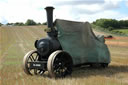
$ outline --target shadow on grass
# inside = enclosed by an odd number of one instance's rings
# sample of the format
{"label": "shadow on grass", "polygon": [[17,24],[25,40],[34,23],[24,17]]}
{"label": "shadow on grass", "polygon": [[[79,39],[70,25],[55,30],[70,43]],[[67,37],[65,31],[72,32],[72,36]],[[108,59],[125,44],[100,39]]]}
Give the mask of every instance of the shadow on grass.
{"label": "shadow on grass", "polygon": [[[91,67],[87,66],[83,67],[78,67],[73,69],[72,75],[65,77],[66,79],[75,78],[87,78],[93,76],[101,76],[110,77],[115,75],[119,73],[128,73],[128,65],[114,66],[116,65],[110,65],[110,66],[106,68],[96,67]],[[62,78],[51,78],[48,74],[48,72],[46,72],[46,73],[41,76],[41,77],[53,79],[64,79]]]}
{"label": "shadow on grass", "polygon": [[96,75],[109,77],[119,73],[128,73],[128,66],[124,65],[120,66],[116,66],[112,65],[107,68],[102,68],[98,67],[100,68],[96,67],[98,68],[86,67],[75,68],[72,74],[72,78],[78,78],[81,77],[79,78],[84,77],[96,76],[98,76]]}

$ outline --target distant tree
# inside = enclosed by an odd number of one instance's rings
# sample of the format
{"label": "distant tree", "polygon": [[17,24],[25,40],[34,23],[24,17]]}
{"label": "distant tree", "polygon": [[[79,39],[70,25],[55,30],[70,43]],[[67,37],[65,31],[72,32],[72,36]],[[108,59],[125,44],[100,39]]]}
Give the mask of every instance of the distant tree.
{"label": "distant tree", "polygon": [[128,20],[121,20],[109,19],[105,19],[101,18],[103,19],[97,19],[97,20],[93,22],[93,24],[104,28],[105,29],[112,31],[114,29],[125,29],[123,28],[128,29]]}
{"label": "distant tree", "polygon": [[37,25],[41,25],[41,23],[37,23]]}
{"label": "distant tree", "polygon": [[4,24],[0,23],[0,27],[1,26]]}
{"label": "distant tree", "polygon": [[98,19],[94,22],[93,23],[93,24],[106,28],[111,28],[109,27],[118,28],[120,27],[119,23],[120,22],[114,19]]}
{"label": "distant tree", "polygon": [[21,22],[17,22],[13,24],[15,25],[13,26],[23,26],[25,24]]}
{"label": "distant tree", "polygon": [[124,28],[122,27],[128,27],[128,20],[120,20],[119,23],[120,23],[120,27]]}
{"label": "distant tree", "polygon": [[5,25],[14,25],[14,23],[8,23]]}
{"label": "distant tree", "polygon": [[43,25],[47,25],[47,22],[44,22]]}
{"label": "distant tree", "polygon": [[28,19],[25,24],[26,25],[36,25],[36,22],[34,20]]}

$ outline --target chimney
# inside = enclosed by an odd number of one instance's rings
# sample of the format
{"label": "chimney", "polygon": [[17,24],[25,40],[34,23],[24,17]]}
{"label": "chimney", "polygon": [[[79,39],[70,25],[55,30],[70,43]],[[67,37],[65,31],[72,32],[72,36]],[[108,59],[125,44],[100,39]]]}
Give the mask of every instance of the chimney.
{"label": "chimney", "polygon": [[45,8],[46,9],[47,17],[47,25],[49,29],[50,27],[53,32],[53,11],[54,7],[50,6]]}

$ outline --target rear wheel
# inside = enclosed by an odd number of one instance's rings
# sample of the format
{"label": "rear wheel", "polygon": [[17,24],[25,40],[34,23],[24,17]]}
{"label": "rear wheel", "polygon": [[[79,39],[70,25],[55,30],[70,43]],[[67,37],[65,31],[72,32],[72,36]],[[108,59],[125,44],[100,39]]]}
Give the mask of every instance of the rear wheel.
{"label": "rear wheel", "polygon": [[66,52],[62,51],[63,50],[59,50],[54,52],[49,56],[47,66],[47,68],[50,76],[53,77],[64,77],[71,74],[72,72],[72,66],[73,64],[71,56]]}
{"label": "rear wheel", "polygon": [[42,69],[31,69],[30,66],[30,62],[33,62],[38,61],[39,55],[37,51],[35,50],[33,50],[29,52],[24,56],[23,63],[23,68],[25,73],[29,75],[42,75],[45,71]]}
{"label": "rear wheel", "polygon": [[101,63],[101,67],[106,68],[108,67],[108,63]]}

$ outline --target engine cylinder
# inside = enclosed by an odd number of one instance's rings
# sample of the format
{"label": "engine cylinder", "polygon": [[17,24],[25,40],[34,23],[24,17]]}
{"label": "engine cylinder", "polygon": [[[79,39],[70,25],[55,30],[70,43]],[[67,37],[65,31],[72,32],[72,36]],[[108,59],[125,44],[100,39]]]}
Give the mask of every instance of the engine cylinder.
{"label": "engine cylinder", "polygon": [[44,57],[47,58],[47,56],[48,56],[53,52],[57,50],[60,50],[61,48],[60,44],[56,38],[46,37],[48,38],[41,39],[37,41],[36,46],[37,49],[39,54]]}

